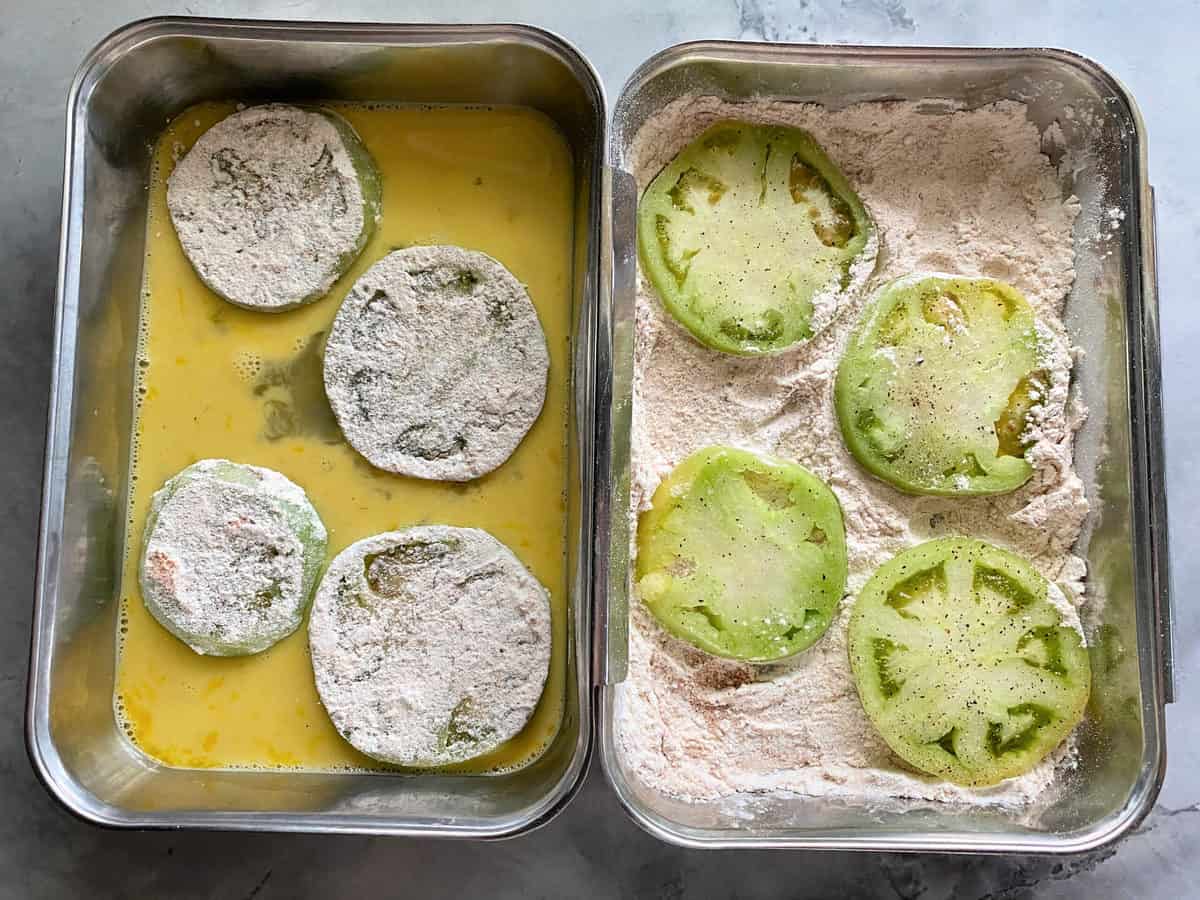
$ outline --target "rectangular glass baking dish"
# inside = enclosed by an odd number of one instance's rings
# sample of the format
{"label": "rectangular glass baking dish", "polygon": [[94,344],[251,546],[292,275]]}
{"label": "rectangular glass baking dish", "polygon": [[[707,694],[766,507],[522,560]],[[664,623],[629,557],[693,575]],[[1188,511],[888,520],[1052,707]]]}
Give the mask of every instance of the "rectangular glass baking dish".
{"label": "rectangular glass baking dish", "polygon": [[[1165,769],[1164,705],[1172,694],[1165,497],[1152,192],[1148,183],[1144,126],[1133,100],[1116,80],[1095,63],[1065,51],[1034,49],[901,48],[700,42],[671,47],[648,60],[631,76],[616,102],[609,136],[610,294],[600,320],[601,370],[611,370],[611,393],[598,401],[596,702],[598,751],[610,782],[628,813],[651,833],[674,844],[707,848],[796,848],[1030,853],[1077,852],[1108,843],[1135,825],[1153,806]],[[837,108],[858,101],[894,99],[946,101],[971,107],[1002,99],[1022,100],[1042,131],[1057,122],[1063,140],[1044,147],[1059,170],[1064,189],[1083,202],[1081,223],[1115,207],[1125,215],[1098,241],[1076,229],[1077,281],[1067,305],[1066,326],[1085,354],[1075,370],[1076,388],[1091,411],[1075,452],[1094,506],[1079,550],[1089,561],[1090,589],[1106,599],[1092,650],[1093,699],[1080,744],[1080,765],[1046,803],[1019,814],[902,802],[885,805],[787,795],[739,795],[712,802],[686,803],[654,791],[623,766],[614,741],[614,687],[624,679],[628,609],[630,426],[636,256],[636,188],[630,175],[632,142],[640,126],[671,100],[685,94],[709,94],[736,101],[757,97],[810,101]]]}
{"label": "rectangular glass baking dish", "polygon": [[[503,837],[537,826],[563,807],[582,782],[591,748],[590,627],[595,334],[605,113],[602,85],[587,61],[561,39],[531,27],[343,25],[162,18],[129,24],[99,44],[83,63],[68,96],[66,167],[53,367],[26,728],[30,760],[51,793],[76,815],[109,826],[349,832],[438,836]],[[293,772],[188,770],[159,765],[132,748],[115,721],[112,700],[118,606],[115,583],[120,564],[149,169],[153,143],[171,118],[199,100],[260,98],[525,105],[546,113],[566,136],[574,156],[576,214],[572,293],[572,369],[568,478],[569,649],[564,720],[558,736],[539,760],[515,773],[484,777],[430,775],[418,777]]]}

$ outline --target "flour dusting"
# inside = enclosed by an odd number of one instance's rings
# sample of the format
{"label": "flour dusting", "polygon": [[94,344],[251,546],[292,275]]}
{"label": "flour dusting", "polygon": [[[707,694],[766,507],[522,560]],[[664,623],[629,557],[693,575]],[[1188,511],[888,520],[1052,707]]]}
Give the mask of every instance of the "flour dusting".
{"label": "flour dusting", "polygon": [[551,636],[549,593],[505,546],[484,530],[426,525],[378,535],[355,542],[334,559],[320,584],[309,623],[309,640],[317,689],[335,727],[354,747],[377,759],[397,764],[427,766],[455,763],[489,752],[521,731],[529,720],[542,693],[549,667]]}
{"label": "flour dusting", "polygon": [[326,530],[302,489],[280,473],[264,468],[211,459],[199,461],[172,478],[154,495],[146,527],[140,573],[141,589],[147,608],[162,625],[200,654],[239,655],[259,652],[299,628],[325,550]]}
{"label": "flour dusting", "polygon": [[[875,219],[881,242],[878,265],[867,290],[837,310],[831,325],[809,342],[777,356],[748,361],[701,348],[664,311],[648,282],[639,274],[636,316],[631,503],[632,528],[661,479],[683,458],[705,445],[728,444],[796,460],[829,483],[843,505],[849,553],[849,592],[824,639],[796,658],[766,668],[712,658],[665,633],[636,599],[632,604],[628,678],[617,690],[617,743],[625,764],[642,783],[684,799],[709,799],[740,792],[779,790],[873,801],[897,797],[1019,807],[1039,796],[1074,759],[1070,740],[1028,774],[986,790],[964,788],[912,773],[890,752],[861,709],[847,660],[846,633],[853,597],[879,565],[909,546],[954,533],[983,539],[1021,554],[1060,589],[1050,592],[1071,626],[1079,627],[1076,606],[1084,600],[1085,563],[1071,552],[1088,509],[1082,482],[1073,468],[1073,441],[1087,411],[1068,394],[1074,350],[1059,318],[1075,274],[1072,229],[1080,204],[1065,197],[1024,105],[1007,101],[968,111],[950,105],[907,102],[865,103],[834,111],[817,105],[765,100],[735,105],[712,97],[684,97],[667,106],[638,132],[633,145],[633,173],[641,190],[684,145],[714,122],[725,118],[799,126],[811,132],[852,183]],[[841,351],[873,287],[916,270],[1001,279],[1023,291],[1039,318],[1038,328],[1051,376],[1049,390],[1030,418],[1028,458],[1035,470],[1028,483],[1006,496],[955,499],[904,495],[865,473],[844,447],[833,406],[833,381]]]}
{"label": "flour dusting", "polygon": [[235,112],[206,131],[179,162],[168,180],[168,209],[186,255],[206,285],[231,302],[254,309],[279,311],[323,296],[363,248],[378,215],[377,198],[367,196],[347,141],[359,142],[350,125],[330,110],[313,111],[272,103]]}
{"label": "flour dusting", "polygon": [[453,246],[418,246],[392,252],[373,265],[355,283],[338,310],[325,347],[323,376],[327,397],[348,442],[375,467],[413,477],[465,482],[498,468],[510,457],[540,414],[545,400],[549,363],[546,339],[536,310],[524,286],[501,263],[484,253]]}

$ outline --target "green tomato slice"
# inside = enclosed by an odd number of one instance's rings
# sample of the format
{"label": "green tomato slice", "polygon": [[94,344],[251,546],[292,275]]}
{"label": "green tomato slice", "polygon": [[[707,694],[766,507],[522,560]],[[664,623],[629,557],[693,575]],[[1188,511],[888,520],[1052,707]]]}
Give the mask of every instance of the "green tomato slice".
{"label": "green tomato slice", "polygon": [[776,661],[806,649],[823,635],[846,588],[847,556],[842,511],[834,494],[819,478],[795,463],[727,447],[710,447],[696,452],[677,466],[656,490],[651,508],[641,516],[638,531],[637,585],[642,601],[669,632],[701,649],[718,656],[759,663]]}
{"label": "green tomato slice", "polygon": [[295,631],[301,623],[327,552],[327,530],[302,488],[274,470],[218,459],[204,459],[189,466],[167,480],[152,498],[143,535],[139,582],[146,609],[165,628],[200,655],[241,656],[261,652]]}
{"label": "green tomato slice", "polygon": [[758,355],[780,351],[813,336],[813,295],[831,286],[842,291],[849,286],[851,265],[867,248],[874,227],[864,206],[844,176],[808,133],[796,128],[723,122],[711,126],[676,156],[648,186],[638,208],[638,238],[643,267],[669,312],[703,344],[729,354]]}
{"label": "green tomato slice", "polygon": [[1033,475],[1023,438],[1031,410],[1047,396],[1050,378],[1030,306],[1019,291],[999,281],[928,274],[902,277],[879,288],[850,338],[839,365],[835,386],[835,403],[844,440],[855,458],[873,474],[908,493],[950,496],[999,494],[1017,489]]}
{"label": "green tomato slice", "polygon": [[1023,559],[981,541],[955,537],[928,542],[903,552],[879,568],[858,595],[849,627],[849,653],[856,686],[865,711],[892,750],[909,764],[925,773],[967,786],[987,786],[1027,772],[1065,739],[1082,717],[1090,689],[1091,674],[1087,652],[1077,630],[1065,624],[1058,608],[1047,598],[1051,586]]}

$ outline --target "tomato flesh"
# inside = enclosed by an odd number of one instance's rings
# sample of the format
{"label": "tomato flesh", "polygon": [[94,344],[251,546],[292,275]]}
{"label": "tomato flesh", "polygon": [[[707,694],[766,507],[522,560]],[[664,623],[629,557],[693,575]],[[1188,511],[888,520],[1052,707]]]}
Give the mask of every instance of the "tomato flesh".
{"label": "tomato flesh", "polygon": [[1068,736],[1082,717],[1091,685],[1090,663],[1082,639],[1049,598],[1051,587],[1024,559],[981,541],[957,537],[932,541],[907,550],[880,567],[857,596],[849,628],[849,653],[856,686],[865,711],[892,750],[915,769],[966,786],[988,786],[1029,771]]}
{"label": "tomato flesh", "polygon": [[637,587],[641,600],[669,632],[714,655],[753,662],[770,662],[798,653],[822,637],[845,590],[847,559],[843,519],[837,499],[822,481],[797,464],[728,447],[711,447],[698,451],[678,465],[656,490],[651,508],[641,516],[638,529]]}
{"label": "tomato flesh", "polygon": [[999,494],[1017,489],[1030,478],[1034,469],[1025,457],[1030,416],[1049,397],[1050,377],[1032,309],[1019,291],[998,281],[937,275],[913,275],[887,283],[876,293],[849,341],[839,365],[835,386],[835,402],[844,440],[855,458],[874,475],[909,493],[950,496]]}
{"label": "tomato flesh", "polygon": [[780,351],[813,336],[813,295],[832,286],[843,290],[849,283],[851,263],[875,245],[868,240],[874,227],[865,208],[847,181],[808,133],[796,128],[721,121],[692,141],[650,184],[639,203],[638,234],[642,266],[669,312],[702,343],[723,353],[757,355]]}

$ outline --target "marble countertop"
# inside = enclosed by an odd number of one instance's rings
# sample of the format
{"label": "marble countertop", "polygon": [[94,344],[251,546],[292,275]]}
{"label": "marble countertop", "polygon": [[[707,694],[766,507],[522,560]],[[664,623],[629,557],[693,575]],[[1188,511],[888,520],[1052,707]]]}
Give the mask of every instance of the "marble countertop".
{"label": "marble countertop", "polygon": [[[0,897],[115,896],[245,898],[407,895],[426,897],[825,897],[972,898],[995,897],[1187,897],[1200,895],[1200,659],[1195,649],[1200,619],[1190,594],[1200,586],[1200,555],[1189,551],[1199,530],[1191,514],[1200,504],[1200,469],[1193,473],[1187,447],[1200,437],[1200,406],[1191,399],[1200,381],[1193,340],[1200,340],[1200,311],[1183,289],[1200,277],[1197,144],[1200,132],[1192,107],[1200,82],[1196,48],[1200,4],[1171,0],[1140,3],[1026,0],[979,4],[941,0],[664,0],[660,3],[445,0],[384,0],[152,3],[142,0],[7,0],[0,24],[0,254],[9,289],[0,306],[0,435],[0,568],[14,577],[0,607],[0,710],[9,724],[0,735]],[[498,844],[441,843],[348,837],[108,832],[80,823],[51,802],[25,760],[22,725],[61,194],[63,117],[68,84],[82,55],[106,33],[130,20],[164,13],[272,18],[401,21],[520,21],[553,29],[571,40],[596,64],[611,99],[641,59],[670,44],[703,37],[799,41],[1066,47],[1096,58],[1124,81],[1140,104],[1148,129],[1151,179],[1157,190],[1160,279],[1179,700],[1167,710],[1170,766],[1158,806],[1140,828],[1115,848],[1068,859],[784,853],[703,853],[661,845],[626,819],[595,765],[582,792],[562,815],[534,834]]]}

